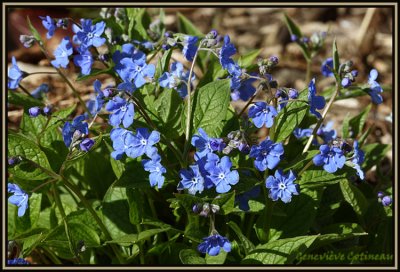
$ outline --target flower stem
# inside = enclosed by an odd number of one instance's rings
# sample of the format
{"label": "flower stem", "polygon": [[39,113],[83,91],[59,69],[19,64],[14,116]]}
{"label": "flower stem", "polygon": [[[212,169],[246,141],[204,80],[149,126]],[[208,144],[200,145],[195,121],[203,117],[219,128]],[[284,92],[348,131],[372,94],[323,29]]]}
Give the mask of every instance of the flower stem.
{"label": "flower stem", "polygon": [[41,71],[37,72],[27,73],[26,77],[31,76],[29,75],[44,74],[59,74],[56,72],[44,71]]}
{"label": "flower stem", "polygon": [[31,93],[24,87],[20,84],[19,83],[19,88],[26,94],[31,97],[33,97]]}
{"label": "flower stem", "polygon": [[197,59],[198,53],[201,48],[201,43],[200,43],[197,51],[196,52],[192,62],[189,74],[187,86],[188,97],[187,100],[188,107],[187,108],[186,124],[185,135],[185,141],[183,155],[183,161],[187,161],[188,152],[189,152],[190,141],[191,121],[191,110],[192,112],[191,105],[191,98],[192,94],[191,89],[191,80],[195,64]]}
{"label": "flower stem", "polygon": [[306,84],[310,81],[311,74],[311,70],[312,60],[311,58],[306,58],[307,65],[306,76],[305,80]]}
{"label": "flower stem", "polygon": [[308,151],[314,138],[316,137],[316,134],[317,132],[324,120],[336,97],[339,93],[340,87],[340,83],[338,82],[336,82],[336,89],[334,95],[332,95],[330,99],[323,112],[322,116],[318,121],[316,125],[313,130],[312,134],[308,140],[305,147],[304,146],[303,154]]}

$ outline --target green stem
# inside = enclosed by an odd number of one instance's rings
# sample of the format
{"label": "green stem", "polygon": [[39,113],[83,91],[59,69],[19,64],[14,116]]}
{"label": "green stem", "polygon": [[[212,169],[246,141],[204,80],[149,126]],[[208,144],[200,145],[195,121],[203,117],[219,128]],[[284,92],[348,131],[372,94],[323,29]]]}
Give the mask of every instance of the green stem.
{"label": "green stem", "polygon": [[18,85],[21,90],[26,94],[31,97],[33,97],[31,93],[24,87],[20,84]]}
{"label": "green stem", "polygon": [[188,103],[186,120],[185,137],[185,141],[183,155],[183,161],[187,160],[188,152],[189,154],[190,141],[191,121],[191,110],[192,112],[191,105],[191,97],[192,95],[191,80],[193,73],[194,68],[198,55],[198,53],[201,47],[201,42],[200,44],[197,51],[196,52],[192,62],[189,74],[187,86],[187,93],[188,91],[187,99],[187,103]]}
{"label": "green stem", "polygon": [[340,87],[340,83],[338,82],[336,82],[336,90],[334,94],[331,97],[328,103],[325,108],[321,117],[318,121],[316,125],[313,130],[312,134],[308,140],[305,147],[304,146],[303,154],[308,151],[314,138],[316,137],[316,134],[318,130],[323,122],[326,116],[332,105],[335,100],[336,97],[339,93]]}
{"label": "green stem", "polygon": [[49,257],[49,258],[53,263],[54,264],[62,264],[62,263],[58,258],[53,252],[53,251],[49,249],[46,247],[42,247],[43,251],[45,252],[47,257]]}
{"label": "green stem", "polygon": [[[112,241],[112,238],[108,230],[91,205],[76,186],[63,177],[64,185],[74,193],[75,193],[77,197],[81,200],[82,203],[88,210],[90,212],[102,231],[105,236],[106,240]],[[119,251],[116,245],[112,243],[110,243],[110,245],[116,256],[121,264],[123,264],[124,260]]]}
{"label": "green stem", "polygon": [[[139,252],[140,264],[145,264],[145,261],[143,249],[143,241],[140,241],[139,245],[138,243],[139,248]],[[137,231],[138,235],[142,232],[142,229],[140,224],[136,224]]]}
{"label": "green stem", "polygon": [[300,177],[304,171],[306,171],[309,167],[313,165],[313,160],[311,159],[304,167],[298,174],[297,176]]}
{"label": "green stem", "polygon": [[311,70],[312,60],[311,58],[307,59],[306,57],[307,66],[306,75],[305,81],[307,85],[310,80],[311,74]]}
{"label": "green stem", "polygon": [[42,74],[57,74],[57,72],[53,72],[47,71],[49,72],[44,71],[41,71],[37,72],[27,73],[26,77],[27,77],[31,75]]}

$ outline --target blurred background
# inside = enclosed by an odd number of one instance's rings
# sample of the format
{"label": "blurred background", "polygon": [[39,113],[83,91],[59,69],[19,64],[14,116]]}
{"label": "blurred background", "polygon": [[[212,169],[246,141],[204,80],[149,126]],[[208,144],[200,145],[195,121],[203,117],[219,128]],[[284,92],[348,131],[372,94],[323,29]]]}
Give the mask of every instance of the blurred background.
{"label": "blurred background", "polygon": [[[392,144],[392,124],[387,117],[392,112],[393,60],[393,9],[380,7],[375,8],[351,7],[297,8],[261,8],[257,7],[209,8],[164,8],[166,15],[165,20],[166,30],[177,31],[177,12],[182,13],[205,34],[215,28],[222,35],[228,34],[241,55],[255,49],[261,49],[260,57],[267,58],[272,55],[279,57],[279,64],[273,74],[280,86],[293,87],[301,91],[306,85],[305,80],[306,63],[298,46],[290,41],[290,34],[283,20],[283,12],[287,13],[299,26],[304,35],[310,37],[314,32],[327,31],[326,45],[315,58],[312,67],[312,75],[316,78],[318,92],[333,84],[333,78],[325,78],[321,75],[320,66],[323,60],[331,56],[331,43],[336,38],[341,61],[351,60],[359,73],[355,83],[366,83],[369,71],[374,68],[380,72],[378,80],[385,89],[383,94],[384,102],[380,106],[373,105],[366,127],[374,125],[368,141]],[[50,7],[46,9],[38,8],[8,9],[7,30],[8,61],[15,56],[21,69],[27,71],[54,71],[36,45],[26,50],[19,41],[20,34],[30,34],[26,19],[27,15],[45,40],[49,52],[53,52],[65,35],[73,35],[72,30],[57,30],[54,37],[48,41],[45,37],[46,33],[39,17],[47,15],[58,18],[70,17],[77,21],[81,18],[97,18],[100,11],[98,8],[62,8]],[[53,89],[49,96],[51,103],[61,108],[77,102],[61,79],[54,75],[34,75],[22,82],[28,90],[32,90],[42,83],[48,83]],[[327,119],[335,120],[335,128],[339,129],[346,114],[356,115],[371,102],[370,96],[365,96],[336,102]],[[93,92],[93,79],[75,83],[85,101]],[[23,109],[10,107],[8,113],[9,128],[18,126]],[[390,171],[392,156],[391,151],[382,163],[383,171]],[[149,8],[148,12],[156,19],[159,13],[159,8]],[[78,71],[70,66],[68,71],[73,79]],[[107,76],[102,75],[98,78],[106,84]],[[367,178],[373,183],[376,179],[375,175]],[[234,106],[241,107],[240,102]]]}

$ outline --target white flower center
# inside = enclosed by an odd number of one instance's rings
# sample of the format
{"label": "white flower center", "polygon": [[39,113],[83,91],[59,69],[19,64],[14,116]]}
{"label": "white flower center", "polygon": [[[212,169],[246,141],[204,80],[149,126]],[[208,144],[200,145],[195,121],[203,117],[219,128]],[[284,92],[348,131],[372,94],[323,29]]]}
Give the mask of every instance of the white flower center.
{"label": "white flower center", "polygon": [[125,106],[123,106],[119,109],[123,112],[125,112],[127,109],[127,107]]}
{"label": "white flower center", "polygon": [[279,189],[283,190],[286,189],[287,186],[282,182],[281,181],[278,185]]}
{"label": "white flower center", "polygon": [[195,177],[193,177],[191,181],[192,181],[193,184],[197,184],[198,183],[198,179]]}
{"label": "white flower center", "polygon": [[89,38],[93,38],[94,37],[93,33],[88,33],[87,36]]}
{"label": "white flower center", "polygon": [[219,179],[224,179],[225,178],[225,174],[224,173],[220,173],[218,176]]}
{"label": "white flower center", "polygon": [[146,145],[147,144],[147,140],[145,139],[141,139],[140,143],[143,145]]}

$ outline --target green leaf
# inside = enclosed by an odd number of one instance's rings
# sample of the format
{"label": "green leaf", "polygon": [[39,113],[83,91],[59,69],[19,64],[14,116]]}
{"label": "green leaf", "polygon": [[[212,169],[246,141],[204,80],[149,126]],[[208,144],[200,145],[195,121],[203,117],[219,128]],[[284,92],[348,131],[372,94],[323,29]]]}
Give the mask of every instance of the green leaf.
{"label": "green leaf", "polygon": [[184,103],[183,105],[182,99],[176,91],[172,89],[165,89],[159,96],[155,101],[154,106],[160,121],[160,124],[157,125],[159,129],[160,133],[171,139],[175,139],[180,136],[179,131],[181,121],[181,117]]}
{"label": "green leaf", "polygon": [[313,247],[318,247],[325,246],[332,243],[364,235],[368,235],[361,226],[355,223],[334,223],[336,224],[329,225],[325,227],[321,231],[321,233],[325,233],[318,237],[316,242],[313,245]]}
{"label": "green leaf", "polygon": [[158,62],[155,73],[154,78],[160,78],[163,73],[168,71],[169,67],[169,65],[173,50],[171,49],[170,49],[165,52],[164,53],[162,57],[158,59]]}
{"label": "green leaf", "polygon": [[343,121],[342,130],[342,138],[346,139],[347,137],[348,139],[349,131],[349,122],[351,118],[350,119],[350,115],[351,114],[347,113]]}
{"label": "green leaf", "polygon": [[[204,129],[208,135],[212,137],[216,137],[221,136],[216,133],[216,129],[221,126],[222,121],[225,120],[227,113],[229,105],[230,97],[230,82],[229,79],[213,81],[197,90],[194,97],[193,106],[193,133],[197,133],[199,127],[200,128]],[[184,121],[182,123],[186,124]]]}
{"label": "green leaf", "polygon": [[335,75],[338,75],[340,62],[339,59],[339,53],[338,53],[336,40],[335,38],[333,42],[332,49],[333,67]]}
{"label": "green leaf", "polygon": [[68,238],[65,231],[65,225],[62,223],[51,232],[46,238],[44,242],[44,245],[51,247],[55,254],[64,259],[69,259],[74,257],[71,252],[69,242],[71,239],[75,250],[78,250],[78,244],[80,240],[84,241],[86,248],[94,247],[98,247],[100,244],[100,239],[96,231],[91,228],[83,223],[68,223],[68,229],[70,240]]}
{"label": "green leaf", "polygon": [[184,249],[179,252],[179,257],[183,265],[184,264],[206,264],[206,260],[204,258],[200,257],[198,252],[192,249]]}
{"label": "green leaf", "polygon": [[180,33],[184,33],[188,35],[196,36],[200,37],[204,36],[202,32],[195,26],[192,24],[190,20],[185,17],[185,16],[178,12],[177,17],[178,15],[178,32]]}
{"label": "green leaf", "polygon": [[34,249],[40,244],[42,240],[46,237],[47,231],[45,231],[41,232],[43,233],[35,234],[24,239],[23,238],[23,242],[22,255],[25,257],[29,256]]}
{"label": "green leaf", "polygon": [[218,205],[220,208],[219,214],[226,215],[232,212],[234,207],[235,196],[235,192],[229,192],[231,193],[221,194],[212,201],[212,204]]}
{"label": "green leaf", "polygon": [[131,234],[135,232],[136,228],[131,224],[128,212],[129,210],[129,203],[127,199],[126,189],[111,186],[107,192],[104,198],[102,205],[103,222],[109,231],[112,239],[116,239],[127,234]]}
{"label": "green leaf", "polygon": [[42,104],[44,103],[39,100],[25,94],[16,92],[16,91],[9,90],[8,93],[8,103],[15,105],[19,105],[25,107],[23,108],[28,109],[32,107],[37,106],[41,107],[45,105]]}
{"label": "green leaf", "polygon": [[[284,19],[287,26],[289,30],[290,34],[295,35],[299,38],[303,37],[303,35],[300,29],[295,23],[292,19],[290,19],[285,13],[284,15]],[[305,60],[310,60],[311,58],[310,54],[306,46],[302,43],[298,43],[299,47],[300,46],[304,56],[307,59]]]}
{"label": "green leaf", "polygon": [[391,145],[376,143],[371,143],[373,144],[368,144],[364,145],[362,149],[365,153],[365,160],[363,164],[362,163],[362,168],[365,172],[366,171],[370,169],[375,165],[379,164],[382,160],[387,154],[391,147]]}
{"label": "green leaf", "polygon": [[129,215],[130,221],[131,223],[136,225],[141,223],[144,216],[143,205],[143,204],[145,200],[143,196],[143,191],[140,191],[136,189],[127,189],[127,194],[129,206]]}
{"label": "green leaf", "polygon": [[235,222],[231,221],[230,220],[227,224],[236,234],[239,239],[240,243],[238,244],[243,248],[245,255],[248,255],[249,252],[255,248],[254,244],[244,235],[239,227]]}
{"label": "green leaf", "polygon": [[103,74],[114,75],[114,71],[113,67],[109,67],[111,68],[103,69],[97,69],[95,68],[91,69],[91,71],[89,75],[87,75],[79,74],[77,78],[76,77],[76,81],[81,81],[89,79],[95,76],[97,76]]}
{"label": "green leaf", "polygon": [[[273,139],[276,142],[280,142],[284,141],[287,137],[291,135],[294,129],[297,128],[305,116],[308,110],[308,105],[303,102],[291,102],[286,105],[278,114],[275,118],[274,123],[275,131]],[[299,99],[303,99],[307,94],[307,88],[299,94]]]}
{"label": "green leaf", "polygon": [[50,176],[44,172],[45,171],[35,166],[33,162],[37,164],[51,172],[51,168],[48,161],[46,156],[34,142],[25,137],[18,134],[13,133],[9,132],[8,137],[8,156],[21,156],[31,161],[25,161],[24,161],[17,165],[8,169],[10,173],[18,178],[32,180],[41,180],[45,179]]}
{"label": "green leaf", "polygon": [[371,104],[369,104],[361,113],[354,117],[349,120],[349,129],[351,132],[351,137],[354,138],[358,138],[359,135],[362,131],[365,123],[367,119],[371,108]]}
{"label": "green leaf", "polygon": [[27,19],[28,25],[32,35],[33,35],[36,40],[42,44],[43,44],[43,42],[41,38],[41,36],[34,26],[32,24],[28,16],[27,15]]}
{"label": "green leaf", "polygon": [[228,253],[223,250],[221,250],[219,254],[215,256],[211,256],[207,254],[206,255],[205,257],[206,263],[207,264],[221,265],[224,264]]}
{"label": "green leaf", "polygon": [[273,241],[262,245],[257,246],[256,249],[252,250],[249,255],[245,257],[241,264],[269,264],[267,265],[276,264],[290,264],[294,261],[298,254],[304,253],[314,242],[317,239],[318,235],[310,235],[308,236],[301,236],[290,238]]}
{"label": "green leaf", "polygon": [[345,171],[349,168],[345,165],[344,169],[340,170],[333,174],[329,173],[328,173],[324,170],[323,170],[316,166],[312,166],[307,170],[303,172],[299,181],[301,188],[314,188],[334,184],[342,181],[346,181],[347,179],[347,171]]}
{"label": "green leaf", "polygon": [[350,204],[353,208],[357,215],[361,217],[366,212],[368,205],[367,199],[365,197],[361,191],[347,180],[341,180],[340,183],[340,187],[344,198],[346,202]]}
{"label": "green leaf", "polygon": [[261,52],[263,50],[261,49],[256,49],[258,50],[253,50],[239,57],[238,61],[238,65],[241,67],[246,69],[251,66],[253,62]]}
{"label": "green leaf", "polygon": [[151,19],[145,8],[126,8],[127,14],[129,21],[128,33],[129,35],[130,40],[140,40],[138,41],[150,40],[147,31],[151,22]]}
{"label": "green leaf", "polygon": [[151,229],[143,231],[138,234],[132,234],[124,235],[115,239],[111,241],[107,241],[106,243],[117,243],[124,246],[128,246],[134,244],[136,244],[143,240],[145,240],[160,233],[165,232],[169,230],[169,228],[165,228],[163,229]]}
{"label": "green leaf", "polygon": [[127,160],[127,161],[124,166],[124,169],[121,176],[120,177],[114,184],[115,187],[136,188],[150,188],[149,177],[149,173],[144,170],[142,165],[140,161],[138,159],[130,160],[132,159]]}
{"label": "green leaf", "polygon": [[[24,215],[25,216],[19,217],[16,210],[14,215],[15,217],[15,222],[17,233],[22,233],[33,228],[37,225],[38,221],[40,215],[41,207],[42,194],[31,193],[33,194],[29,195],[28,202],[28,207]],[[8,204],[11,205],[13,204]]]}

